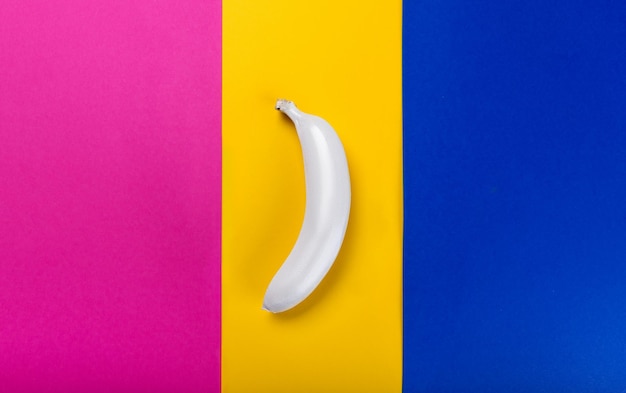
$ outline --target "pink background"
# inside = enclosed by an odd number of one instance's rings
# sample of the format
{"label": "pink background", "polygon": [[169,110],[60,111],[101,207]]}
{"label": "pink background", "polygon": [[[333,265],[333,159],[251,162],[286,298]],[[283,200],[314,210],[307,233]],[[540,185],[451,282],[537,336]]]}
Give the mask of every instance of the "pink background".
{"label": "pink background", "polygon": [[0,1],[0,391],[7,392],[167,392],[219,391],[220,361],[220,230],[221,4],[217,1],[195,0],[48,0],[44,1],[4,0]]}

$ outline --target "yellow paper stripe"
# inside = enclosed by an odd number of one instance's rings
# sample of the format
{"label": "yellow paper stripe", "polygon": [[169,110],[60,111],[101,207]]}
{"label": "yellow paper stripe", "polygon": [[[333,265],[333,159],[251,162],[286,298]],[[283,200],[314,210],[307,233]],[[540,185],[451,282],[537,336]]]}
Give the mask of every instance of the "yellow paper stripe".
{"label": "yellow paper stripe", "polygon": [[[318,0],[296,1],[256,0],[223,0],[223,242],[222,391],[227,392],[401,392],[402,332],[402,279],[401,34],[401,1],[354,1]],[[325,118],[334,126],[343,141],[351,172],[353,201],[350,220],[343,248],[331,271],[310,298],[293,310],[276,316],[260,309],[265,289],[293,246],[303,219],[305,196],[304,171],[299,143],[292,122],[273,109],[276,98],[292,99],[302,110]]]}

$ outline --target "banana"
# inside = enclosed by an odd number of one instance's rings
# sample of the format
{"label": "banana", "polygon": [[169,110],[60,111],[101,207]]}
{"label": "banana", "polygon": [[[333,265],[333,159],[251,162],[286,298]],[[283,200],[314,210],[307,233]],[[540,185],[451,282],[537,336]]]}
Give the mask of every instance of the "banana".
{"label": "banana", "polygon": [[306,203],[303,223],[298,238],[289,255],[271,281],[266,291],[263,303],[263,309],[275,313],[286,311],[300,303],[313,292],[332,266],[342,245],[348,222],[351,202],[351,191],[349,171],[344,148],[334,129],[322,118],[301,111],[290,101],[281,99],[276,102],[276,108],[285,114],[294,122],[303,153],[306,189]]}

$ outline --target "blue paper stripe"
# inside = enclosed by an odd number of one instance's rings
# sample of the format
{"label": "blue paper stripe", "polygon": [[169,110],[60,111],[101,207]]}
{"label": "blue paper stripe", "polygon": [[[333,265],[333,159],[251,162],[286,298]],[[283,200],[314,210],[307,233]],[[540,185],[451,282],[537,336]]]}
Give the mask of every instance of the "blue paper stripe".
{"label": "blue paper stripe", "polygon": [[404,392],[614,392],[626,389],[626,1],[493,1],[429,0],[403,3],[405,220],[404,279]]}

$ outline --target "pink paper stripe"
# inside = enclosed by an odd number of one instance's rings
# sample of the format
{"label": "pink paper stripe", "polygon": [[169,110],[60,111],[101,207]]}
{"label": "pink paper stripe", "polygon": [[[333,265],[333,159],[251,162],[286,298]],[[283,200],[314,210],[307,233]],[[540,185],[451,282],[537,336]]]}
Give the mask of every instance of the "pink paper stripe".
{"label": "pink paper stripe", "polygon": [[1,0],[0,5],[0,392],[219,392],[220,385],[221,82],[221,2],[205,0]]}

